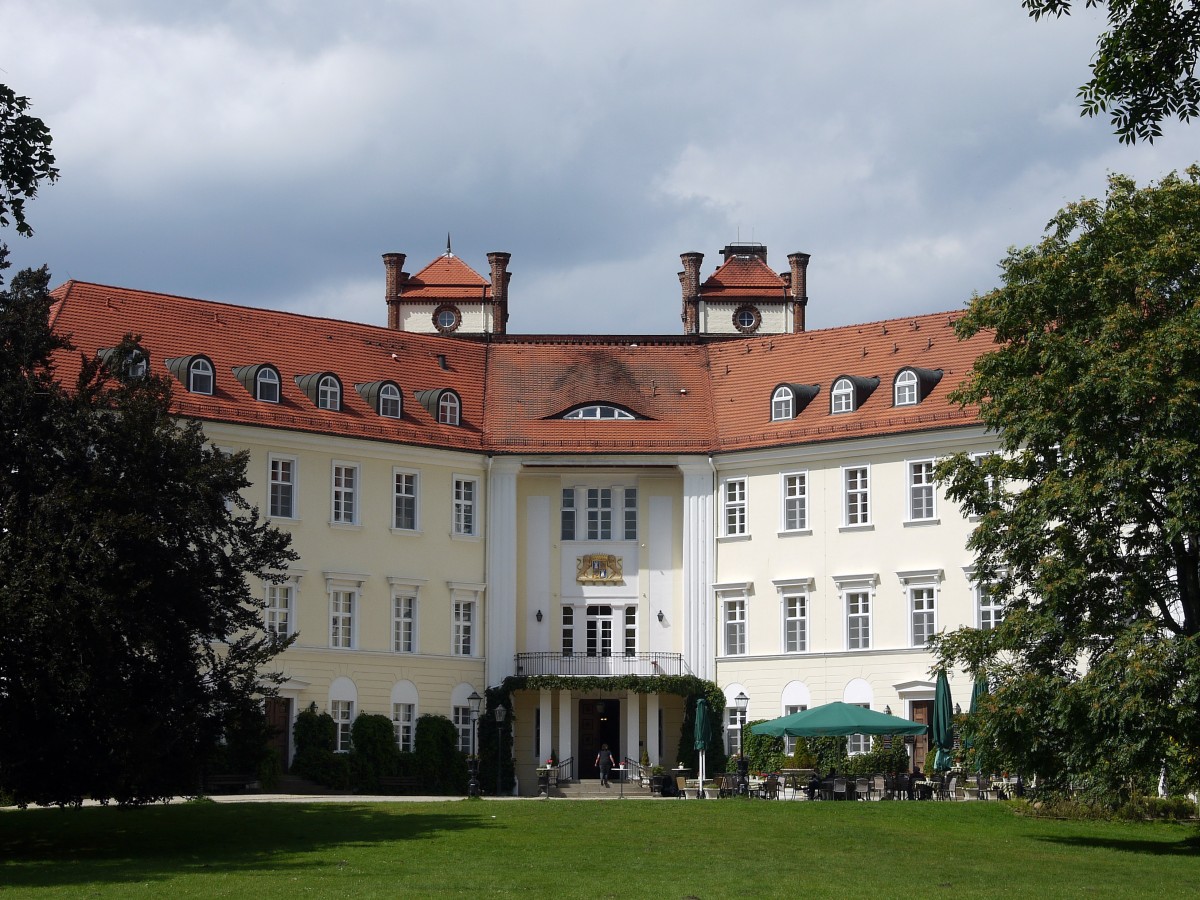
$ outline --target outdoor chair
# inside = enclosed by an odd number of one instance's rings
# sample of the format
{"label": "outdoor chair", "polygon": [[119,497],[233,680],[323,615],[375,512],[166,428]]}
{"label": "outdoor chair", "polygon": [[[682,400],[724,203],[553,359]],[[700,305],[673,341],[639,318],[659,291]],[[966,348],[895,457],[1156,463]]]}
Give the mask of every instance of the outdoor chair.
{"label": "outdoor chair", "polygon": [[833,791],[833,800],[843,800],[847,799],[847,785],[846,778],[838,776],[834,778]]}
{"label": "outdoor chair", "polygon": [[779,780],[776,776],[772,774],[763,782],[759,790],[759,796],[763,799],[767,799],[771,800],[778,799]]}
{"label": "outdoor chair", "polygon": [[718,798],[726,798],[735,796],[737,792],[737,775],[734,773],[726,773],[719,776],[718,787]]}
{"label": "outdoor chair", "polygon": [[865,777],[860,777],[855,780],[855,791],[856,799],[862,800],[866,800],[870,799],[871,787],[869,780]]}
{"label": "outdoor chair", "polygon": [[685,776],[681,775],[677,775],[675,779],[677,793],[676,795],[678,799],[686,799],[687,783]]}
{"label": "outdoor chair", "polygon": [[881,774],[875,774],[872,778],[872,791],[875,799],[882,799],[890,794],[888,790],[885,776]]}

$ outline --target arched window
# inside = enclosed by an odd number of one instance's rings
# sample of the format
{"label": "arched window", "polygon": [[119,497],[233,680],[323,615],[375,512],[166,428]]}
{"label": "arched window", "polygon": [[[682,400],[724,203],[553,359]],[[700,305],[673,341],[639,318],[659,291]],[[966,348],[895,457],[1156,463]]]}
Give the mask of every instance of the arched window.
{"label": "arched window", "polygon": [[782,385],[776,389],[772,397],[771,410],[771,419],[774,421],[790,419],[794,417],[794,397],[792,389]]}
{"label": "arched window", "polygon": [[123,371],[126,378],[133,379],[144,377],[148,371],[148,360],[146,354],[138,348],[129,353],[124,363]]}
{"label": "arched window", "polygon": [[894,406],[914,405],[918,403],[918,376],[912,369],[905,369],[897,375],[894,386]]}
{"label": "arched window", "polygon": [[195,393],[209,395],[213,394],[213,372],[211,364],[205,358],[195,358],[189,368],[188,388],[190,392]]}
{"label": "arched window", "polygon": [[459,425],[460,421],[460,405],[458,397],[453,393],[449,391],[444,391],[440,398],[438,405],[438,424]]}
{"label": "arched window", "polygon": [[266,402],[278,403],[280,399],[280,380],[277,372],[272,368],[265,366],[258,371],[256,378],[256,399]]}
{"label": "arched window", "polygon": [[631,420],[635,418],[632,414],[625,410],[606,404],[593,404],[572,411],[564,415],[563,419],[616,419]]}
{"label": "arched window", "polygon": [[849,378],[841,378],[834,384],[831,394],[831,412],[835,414],[854,411],[854,389],[853,384]]}
{"label": "arched window", "polygon": [[396,418],[401,418],[401,396],[397,387],[392,384],[384,384],[380,389],[378,401],[378,413],[382,416]]}
{"label": "arched window", "polygon": [[317,405],[320,409],[340,410],[340,401],[341,389],[338,380],[329,374],[321,378],[319,383]]}

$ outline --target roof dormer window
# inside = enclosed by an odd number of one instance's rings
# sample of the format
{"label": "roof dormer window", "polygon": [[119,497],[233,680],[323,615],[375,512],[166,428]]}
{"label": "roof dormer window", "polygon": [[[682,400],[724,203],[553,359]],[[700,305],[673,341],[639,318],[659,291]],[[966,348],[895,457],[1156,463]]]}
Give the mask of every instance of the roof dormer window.
{"label": "roof dormer window", "polygon": [[380,416],[397,419],[401,418],[403,413],[402,394],[397,384],[389,380],[382,380],[373,382],[354,385],[355,389],[373,410]]}
{"label": "roof dormer window", "polygon": [[842,378],[835,382],[831,392],[831,413],[836,414],[851,412],[854,410],[854,391],[852,382],[847,378]]}
{"label": "roof dormer window", "polygon": [[131,342],[127,342],[120,347],[106,348],[100,348],[96,353],[110,371],[124,379],[129,380],[139,379],[146,376],[149,370],[149,356],[143,348]]}
{"label": "roof dormer window", "polygon": [[943,375],[942,369],[927,369],[909,366],[902,369],[896,375],[894,383],[894,406],[902,406],[915,405],[923,401],[938,383]]}
{"label": "roof dormer window", "polygon": [[460,414],[461,410],[459,398],[452,391],[444,391],[438,402],[437,420],[439,424],[452,425],[456,426],[460,424]]}
{"label": "roof dormer window", "polygon": [[581,419],[632,420],[637,418],[631,412],[609,404],[591,404],[569,411],[562,416],[563,419]]}
{"label": "roof dormer window", "polygon": [[771,407],[771,417],[772,421],[786,420],[794,417],[794,395],[790,386],[781,386],[776,388],[772,396]]}
{"label": "roof dormer window", "polygon": [[206,358],[201,356],[193,359],[189,366],[187,388],[189,392],[198,394],[213,395],[213,369],[211,364]]}
{"label": "roof dormer window", "polygon": [[317,406],[322,409],[338,411],[341,405],[341,386],[336,377],[331,375],[325,375],[320,379],[317,392]]}
{"label": "roof dormer window", "polygon": [[255,395],[257,400],[272,403],[280,403],[280,379],[276,370],[268,366],[262,366],[257,373],[255,380]]}

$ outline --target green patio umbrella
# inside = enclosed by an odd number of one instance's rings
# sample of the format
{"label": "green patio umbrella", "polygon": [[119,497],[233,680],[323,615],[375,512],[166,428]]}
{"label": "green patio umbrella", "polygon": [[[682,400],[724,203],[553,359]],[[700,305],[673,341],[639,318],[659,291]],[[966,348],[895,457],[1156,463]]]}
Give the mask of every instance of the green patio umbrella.
{"label": "green patio umbrella", "polygon": [[701,798],[705,796],[703,787],[706,773],[706,750],[710,728],[709,717],[706,700],[702,697],[696,700],[694,731],[694,748],[699,751],[698,772],[699,779],[697,793],[697,797]]}
{"label": "green patio umbrella", "polygon": [[853,734],[871,734],[918,735],[926,733],[927,725],[844,702],[833,702],[751,726],[751,731],[755,734],[778,736],[847,736]]}
{"label": "green patio umbrella", "polygon": [[[975,716],[978,710],[979,703],[982,697],[989,693],[989,685],[985,675],[980,674],[976,679],[973,685],[969,709],[969,726],[966,730],[966,735],[963,741],[963,747],[968,750],[974,747]],[[982,772],[980,756],[975,754],[976,772]]]}
{"label": "green patio umbrella", "polygon": [[937,749],[934,757],[933,772],[947,771],[951,766],[953,743],[953,705],[945,669],[938,671],[930,732],[931,741]]}

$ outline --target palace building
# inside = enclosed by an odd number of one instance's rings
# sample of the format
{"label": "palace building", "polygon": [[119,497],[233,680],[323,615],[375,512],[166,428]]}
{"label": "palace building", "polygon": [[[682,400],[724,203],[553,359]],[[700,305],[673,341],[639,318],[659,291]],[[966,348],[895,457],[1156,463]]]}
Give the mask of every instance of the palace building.
{"label": "palace building", "polygon": [[[934,693],[927,637],[962,625],[990,628],[1003,613],[973,578],[969,522],[932,480],[935,461],[953,452],[987,453],[996,447],[974,414],[947,399],[990,341],[956,339],[953,312],[806,331],[808,254],[792,253],[785,271],[772,270],[762,244],[730,244],[705,278],[702,253],[682,254],[681,334],[669,336],[514,335],[508,332],[509,253],[489,253],[486,278],[448,251],[411,275],[401,253],[383,255],[388,328],[74,281],[56,288],[52,323],[85,354],[111,355],[126,333],[140,334],[138,366],[173,377],[178,415],[200,420],[216,447],[250,452],[248,501],[291,537],[300,557],[283,585],[262,585],[268,628],[299,637],[274,663],[289,679],[269,708],[286,741],[296,712],[314,703],[337,720],[342,743],[360,711],[391,716],[402,749],[410,749],[416,717],[435,712],[457,723],[464,751],[472,740],[469,697],[516,675],[556,675],[562,687],[514,693],[513,752],[521,793],[535,793],[538,761],[574,758],[574,777],[594,777],[591,761],[603,741],[620,757],[671,765],[684,719],[683,699],[675,694],[594,688],[609,678],[689,674],[717,682],[726,694],[725,724],[740,724],[733,697],[745,692],[752,721],[839,699],[927,721]],[[79,360],[62,359],[57,371],[68,380]],[[738,728],[729,727],[727,749],[737,749]]]}

